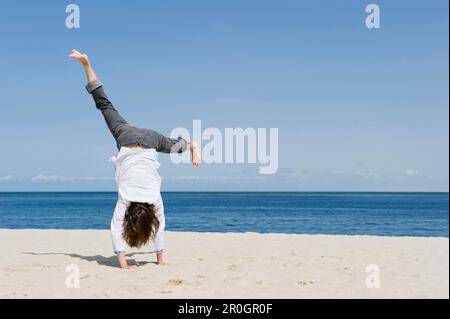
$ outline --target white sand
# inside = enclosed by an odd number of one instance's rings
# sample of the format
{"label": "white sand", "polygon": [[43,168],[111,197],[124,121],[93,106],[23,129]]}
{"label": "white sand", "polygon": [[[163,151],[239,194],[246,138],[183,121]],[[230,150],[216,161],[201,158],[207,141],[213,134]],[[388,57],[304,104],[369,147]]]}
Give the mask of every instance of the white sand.
{"label": "white sand", "polygon": [[[122,270],[117,267],[116,257],[112,255],[109,231],[92,230],[85,231],[51,230],[0,230],[0,239],[2,255],[0,263],[0,298],[449,298],[449,238],[380,237],[362,236],[321,236],[246,233],[242,234],[198,233],[166,232],[166,257],[168,265],[161,267],[154,264],[155,255],[143,249],[130,253],[129,259],[142,265],[135,270]],[[65,283],[67,278],[66,265],[75,264],[80,268],[80,288],[67,288]],[[366,288],[366,277],[372,275],[365,270],[369,264],[378,265],[380,272],[380,288]]]}

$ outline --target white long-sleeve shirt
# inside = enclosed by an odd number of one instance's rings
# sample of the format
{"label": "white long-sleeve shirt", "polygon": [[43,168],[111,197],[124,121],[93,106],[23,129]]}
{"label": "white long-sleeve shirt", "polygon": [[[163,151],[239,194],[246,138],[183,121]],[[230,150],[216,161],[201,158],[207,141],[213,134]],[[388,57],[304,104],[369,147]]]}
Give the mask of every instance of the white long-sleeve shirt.
{"label": "white long-sleeve shirt", "polygon": [[131,202],[149,203],[155,205],[155,212],[160,224],[154,240],[156,252],[162,252],[164,248],[163,235],[165,226],[164,209],[163,202],[160,193],[161,178],[157,171],[160,165],[157,159],[158,153],[153,149],[132,149],[125,147],[121,147],[118,155],[112,158],[116,171],[116,181],[118,188],[118,198],[111,224],[111,230],[114,254],[124,254],[127,246],[123,236],[123,224],[126,211]]}

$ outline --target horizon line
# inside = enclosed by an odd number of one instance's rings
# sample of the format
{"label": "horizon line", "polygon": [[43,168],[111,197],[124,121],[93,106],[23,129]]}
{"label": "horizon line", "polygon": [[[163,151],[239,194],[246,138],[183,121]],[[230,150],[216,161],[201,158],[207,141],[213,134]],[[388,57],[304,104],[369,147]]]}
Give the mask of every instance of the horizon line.
{"label": "horizon line", "polygon": [[[374,191],[366,190],[362,191],[346,190],[339,191],[327,190],[318,190],[302,191],[290,190],[286,191],[274,190],[273,191],[269,190],[262,191],[256,190],[246,190],[238,191],[218,190],[216,191],[161,191],[161,193],[443,193],[441,194],[449,193],[449,190],[441,191],[400,191],[391,191],[387,190],[385,191]],[[117,193],[117,191],[0,191],[0,194],[15,193]]]}

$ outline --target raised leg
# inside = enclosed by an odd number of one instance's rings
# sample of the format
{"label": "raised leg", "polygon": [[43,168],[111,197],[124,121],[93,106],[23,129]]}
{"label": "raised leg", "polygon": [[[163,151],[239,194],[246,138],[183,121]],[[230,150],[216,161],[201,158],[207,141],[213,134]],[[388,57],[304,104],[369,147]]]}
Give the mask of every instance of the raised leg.
{"label": "raised leg", "polygon": [[114,107],[108,98],[103,88],[103,84],[97,77],[91,65],[88,57],[86,54],[82,54],[76,50],[72,50],[70,58],[77,60],[81,62],[85,71],[88,82],[86,88],[89,93],[92,94],[94,100],[97,108],[101,111],[105,119],[106,123],[117,143],[119,143],[119,137],[121,129],[128,125],[128,123],[119,113]]}

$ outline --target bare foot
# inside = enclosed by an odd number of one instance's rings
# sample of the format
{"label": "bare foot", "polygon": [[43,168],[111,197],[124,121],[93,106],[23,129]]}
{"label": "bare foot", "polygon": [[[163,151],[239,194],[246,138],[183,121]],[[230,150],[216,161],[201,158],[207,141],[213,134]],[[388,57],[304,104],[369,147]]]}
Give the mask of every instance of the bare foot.
{"label": "bare foot", "polygon": [[70,55],[69,58],[80,61],[82,63],[85,65],[89,64],[89,59],[87,55],[85,54],[83,54],[76,50],[72,50]]}

